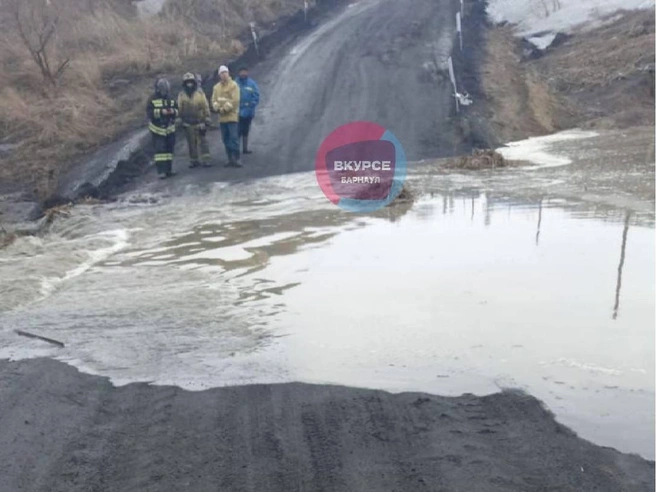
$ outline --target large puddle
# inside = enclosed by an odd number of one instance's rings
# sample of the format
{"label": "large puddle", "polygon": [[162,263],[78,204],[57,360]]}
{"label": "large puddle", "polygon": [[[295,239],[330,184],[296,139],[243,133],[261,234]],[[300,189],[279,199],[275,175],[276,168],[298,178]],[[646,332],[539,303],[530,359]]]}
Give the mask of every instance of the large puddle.
{"label": "large puddle", "polygon": [[[137,381],[176,385],[193,390],[236,384],[299,381],[456,395],[468,392],[486,394],[507,387],[522,388],[544,401],[561,421],[594,442],[654,458],[654,216],[580,202],[493,191],[465,177],[414,176],[416,188],[424,191],[413,203],[364,216],[339,211],[319,194],[313,176],[303,174],[250,183],[216,185],[211,192],[178,198],[132,199],[110,206],[76,207],[72,217],[58,222],[48,237],[21,239],[0,258],[0,357],[15,359],[48,355],[121,384]],[[15,335],[16,328],[62,341],[65,349]],[[519,182],[525,171],[510,171],[504,180]]]}

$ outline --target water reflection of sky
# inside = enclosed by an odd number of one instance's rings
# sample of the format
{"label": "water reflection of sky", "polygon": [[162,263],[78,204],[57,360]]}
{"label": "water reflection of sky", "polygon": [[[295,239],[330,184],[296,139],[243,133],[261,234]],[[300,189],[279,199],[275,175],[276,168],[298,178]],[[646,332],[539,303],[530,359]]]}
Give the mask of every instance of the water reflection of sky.
{"label": "water reflection of sky", "polygon": [[[332,207],[287,213],[258,213],[278,203],[238,204],[245,219],[203,220],[160,241],[124,248],[29,309],[6,314],[5,325],[42,333],[66,342],[66,348],[56,350],[0,332],[3,344],[0,356],[20,357],[49,354],[92,373],[108,375],[118,384],[138,380],[200,389],[217,385],[298,380],[372,387],[395,391],[416,390],[445,394],[495,391],[502,386],[522,387],[544,400],[560,419],[594,441],[647,454],[653,434],[654,241],[651,221],[616,210],[539,197],[527,198],[466,188],[426,194],[410,204],[365,215],[353,215]],[[157,228],[156,213],[150,226]]]}

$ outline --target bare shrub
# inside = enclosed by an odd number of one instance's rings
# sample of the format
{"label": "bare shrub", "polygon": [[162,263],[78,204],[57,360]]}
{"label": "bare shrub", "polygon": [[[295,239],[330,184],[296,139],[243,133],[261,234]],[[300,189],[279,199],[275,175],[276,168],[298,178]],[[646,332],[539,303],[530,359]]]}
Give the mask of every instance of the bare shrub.
{"label": "bare shrub", "polygon": [[28,51],[32,59],[39,69],[44,81],[53,86],[57,86],[60,77],[70,62],[70,58],[65,57],[57,52],[55,42],[58,30],[62,28],[63,4],[56,0],[8,0],[7,7],[9,11],[19,38],[24,46]]}

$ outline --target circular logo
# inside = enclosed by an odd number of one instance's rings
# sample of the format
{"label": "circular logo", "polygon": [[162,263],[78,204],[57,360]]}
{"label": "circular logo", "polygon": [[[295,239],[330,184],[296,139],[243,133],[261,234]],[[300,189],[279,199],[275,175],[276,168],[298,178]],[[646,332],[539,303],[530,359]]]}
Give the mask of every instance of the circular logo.
{"label": "circular logo", "polygon": [[319,148],[316,159],[316,174],[319,185],[328,199],[342,209],[353,212],[368,212],[377,210],[391,203],[401,192],[406,176],[407,164],[404,150],[396,137],[382,126],[371,122],[361,121],[340,126],[325,139]]}

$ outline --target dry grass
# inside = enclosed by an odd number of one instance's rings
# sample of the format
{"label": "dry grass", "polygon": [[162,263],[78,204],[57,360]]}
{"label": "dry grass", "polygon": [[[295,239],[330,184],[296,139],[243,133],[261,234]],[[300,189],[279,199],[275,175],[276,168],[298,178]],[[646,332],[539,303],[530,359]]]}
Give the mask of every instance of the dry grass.
{"label": "dry grass", "polygon": [[654,71],[655,53],[654,10],[653,11],[622,12],[606,20],[606,25],[592,30],[575,32],[574,37],[544,57],[531,63],[532,67],[539,71],[552,87],[567,97],[571,104],[582,109],[576,125],[610,128],[624,128],[635,126],[654,125]]}
{"label": "dry grass", "polygon": [[3,27],[3,34],[0,38],[0,140],[22,144],[11,156],[0,161],[0,182],[32,183],[43,200],[51,193],[61,173],[78,157],[114,139],[130,128],[144,123],[145,102],[156,76],[182,73],[187,70],[204,71],[242,52],[245,47],[234,37],[248,27],[249,20],[270,21],[277,15],[298,8],[298,2],[291,0],[177,0],[169,5],[163,14],[146,20],[139,18],[126,0],[101,1],[95,0],[77,1],[66,9],[67,16],[59,27],[52,48],[52,57],[58,59],[70,58],[71,62],[56,88],[47,85],[6,15],[0,10],[0,23]]}
{"label": "dry grass", "polygon": [[548,70],[560,89],[567,92],[590,88],[607,86],[617,80],[635,73],[645,66],[654,63],[654,47],[655,43],[654,26],[654,11],[620,12],[607,19],[608,25],[589,31],[579,31],[574,33],[574,37],[562,47],[554,51],[551,55],[535,64]]}
{"label": "dry grass", "polygon": [[549,133],[577,126],[601,128],[623,128],[654,124],[654,10],[632,12],[621,12],[605,19],[604,26],[574,32],[572,37],[561,45],[551,48],[543,57],[530,61],[522,61],[518,41],[510,27],[498,27],[487,33],[488,54],[484,68],[483,86],[490,105],[490,123],[496,136],[503,141],[512,141]]}

